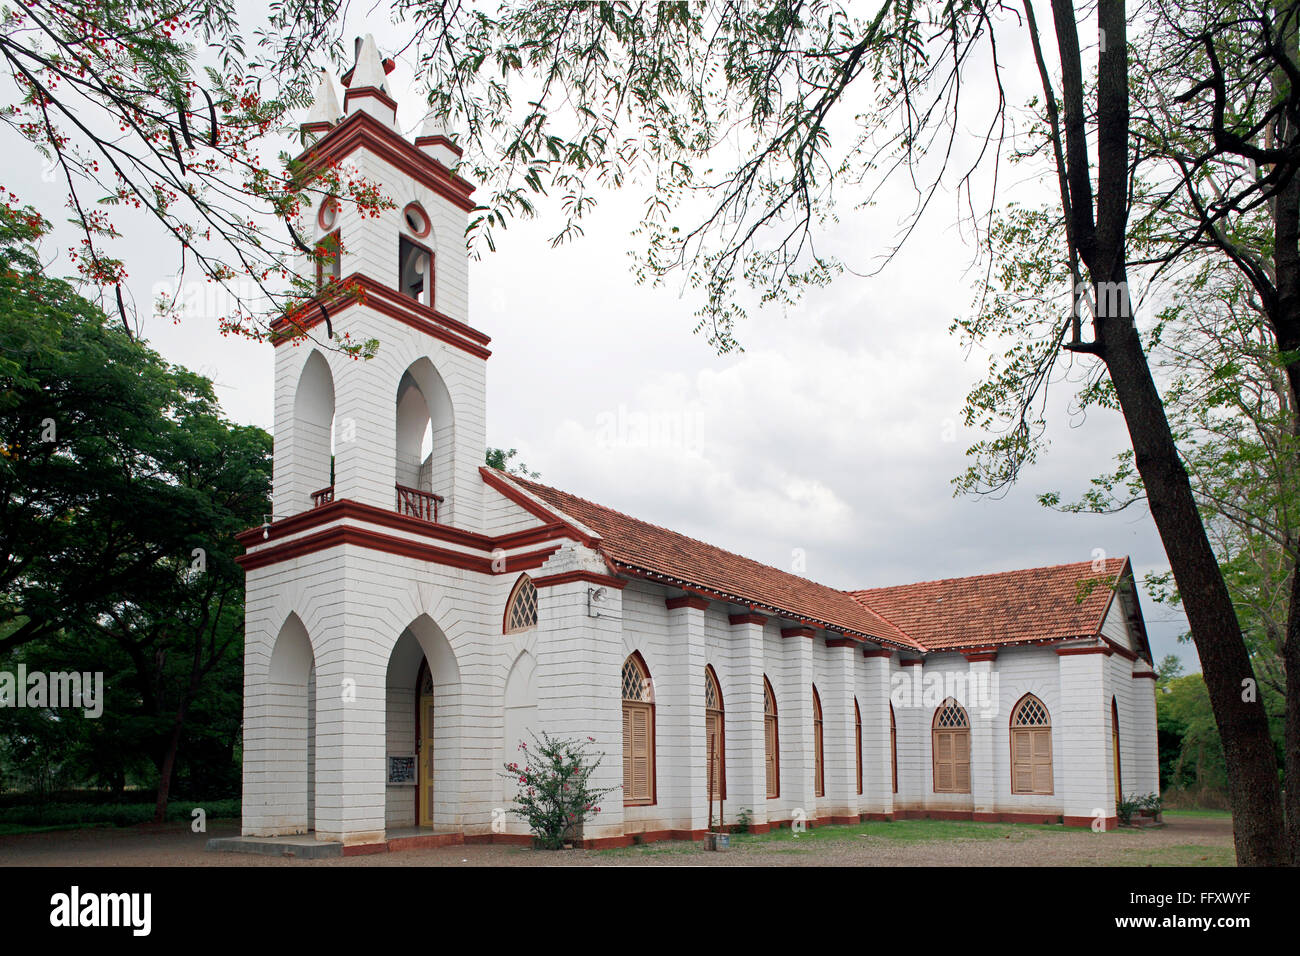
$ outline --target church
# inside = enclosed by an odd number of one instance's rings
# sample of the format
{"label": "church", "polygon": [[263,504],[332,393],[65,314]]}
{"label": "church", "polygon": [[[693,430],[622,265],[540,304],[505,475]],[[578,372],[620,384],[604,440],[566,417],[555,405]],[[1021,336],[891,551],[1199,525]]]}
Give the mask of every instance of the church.
{"label": "church", "polygon": [[[552,487],[484,467],[488,336],[471,324],[465,232],[474,186],[455,174],[460,154],[454,135],[431,119],[411,142],[398,131],[387,62],[367,36],[343,81],[343,106],[326,76],[303,131],[308,169],[338,163],[378,185],[396,206],[370,217],[327,195],[303,215],[303,235],[340,251],[318,274],[324,302],[333,281],[357,291],[297,320],[311,335],[275,335],[273,514],[241,536],[246,583],[242,831],[245,839],[296,837],[355,853],[473,841],[529,842],[502,767],[535,732],[586,739],[604,756],[591,783],[615,789],[581,832],[583,846],[606,847],[658,839],[700,839],[712,823],[752,829],[920,817],[1115,827],[1117,799],[1158,792],[1155,674],[1130,563],[1114,558],[908,585],[843,591],[765,565]],[[361,362],[331,346],[329,336],[381,342],[377,356]]]}

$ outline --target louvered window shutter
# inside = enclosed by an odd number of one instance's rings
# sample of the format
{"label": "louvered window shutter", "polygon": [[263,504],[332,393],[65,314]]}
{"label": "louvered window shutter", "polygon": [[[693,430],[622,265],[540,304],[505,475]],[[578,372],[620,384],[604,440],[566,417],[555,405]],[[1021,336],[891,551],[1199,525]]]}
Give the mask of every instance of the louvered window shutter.
{"label": "louvered window shutter", "polygon": [[1013,792],[1020,793],[1033,792],[1033,750],[1032,731],[1021,729],[1014,729],[1012,733],[1012,743],[1013,763],[1012,770]]}
{"label": "louvered window shutter", "polygon": [[630,777],[630,786],[625,792],[625,800],[633,802],[650,802],[652,798],[653,767],[651,745],[650,708],[646,705],[628,704],[625,711],[630,717],[629,725],[631,761],[630,768],[625,763],[625,778]]}
{"label": "louvered window shutter", "polygon": [[935,790],[939,792],[950,792],[953,788],[953,748],[952,733],[947,731],[939,731],[934,734],[934,782]]}
{"label": "louvered window shutter", "polygon": [[957,793],[970,793],[970,762],[969,749],[970,739],[968,730],[954,731],[954,788]]}
{"label": "louvered window shutter", "polygon": [[777,759],[777,722],[775,716],[770,715],[765,718],[765,753],[766,775],[766,793],[768,798],[773,798],[779,795],[779,779]]}
{"label": "louvered window shutter", "polygon": [[815,724],[815,795],[820,797],[825,795],[824,776],[823,741],[823,728],[822,723],[819,719]]}
{"label": "louvered window shutter", "polygon": [[1033,739],[1032,744],[1033,768],[1033,789],[1035,793],[1048,794],[1053,793],[1051,735],[1049,729],[1032,730]]}
{"label": "louvered window shutter", "polygon": [[632,712],[628,704],[624,702],[623,709],[623,786],[625,803],[634,799],[633,765],[634,761],[632,723]]}
{"label": "louvered window shutter", "polygon": [[708,711],[707,716],[706,756],[706,772],[709,776],[709,794],[711,799],[715,799],[724,794],[722,768],[724,755],[722,748],[722,714],[717,711]]}

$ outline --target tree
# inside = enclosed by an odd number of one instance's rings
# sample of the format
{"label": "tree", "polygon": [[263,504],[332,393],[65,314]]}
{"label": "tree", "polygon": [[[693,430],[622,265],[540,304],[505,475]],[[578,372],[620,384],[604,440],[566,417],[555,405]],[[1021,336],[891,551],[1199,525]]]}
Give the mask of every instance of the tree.
{"label": "tree", "polygon": [[[142,743],[158,770],[158,820],[163,817],[192,706],[207,707],[232,748],[237,726],[243,600],[243,577],[235,535],[270,511],[271,438],[259,428],[234,425],[222,418],[210,380],[163,362],[151,349],[110,324],[107,317],[63,282],[42,275],[32,246],[44,225],[33,213],[0,212],[0,308],[1,380],[0,433],[4,438],[0,475],[6,494],[0,536],[5,552],[2,650],[36,646],[47,659],[61,658],[78,670],[111,670],[115,715]],[[116,786],[122,775],[109,759],[108,771]],[[101,738],[97,754],[112,751]]]}
{"label": "tree", "polygon": [[[297,47],[281,40],[283,23],[294,18],[297,5],[275,4],[266,23],[246,35],[231,0],[63,0],[54,4],[19,0],[0,16],[0,65],[19,94],[0,113],[0,120],[44,156],[49,181],[59,184],[80,239],[70,254],[88,291],[134,336],[143,323],[126,285],[127,264],[113,253],[125,222],[137,233],[151,229],[174,244],[177,283],[152,307],[175,318],[182,304],[185,277],[215,283],[229,294],[229,309],[218,318],[222,333],[264,338],[276,313],[291,315],[316,295],[313,264],[331,253],[307,246],[294,228],[304,204],[330,194],[367,212],[390,205],[370,183],[336,164],[317,164],[309,174],[284,151],[271,163],[260,155],[273,137],[291,135],[317,84],[309,58],[341,47]],[[336,342],[335,348],[362,351],[363,343]]]}
{"label": "tree", "polygon": [[[810,285],[828,283],[845,265],[819,252],[816,232],[835,212],[837,195],[853,185],[868,203],[876,190],[901,179],[916,189],[916,210],[898,240],[903,243],[942,185],[956,186],[978,232],[993,215],[997,191],[976,215],[976,171],[990,166],[996,183],[1008,120],[999,44],[1015,35],[1032,45],[1043,91],[1034,109],[1040,154],[1058,191],[1074,314],[1047,341],[1099,364],[1128,427],[1136,469],[1192,628],[1228,761],[1238,859],[1244,863],[1278,863],[1300,851],[1300,802],[1289,813],[1292,851],[1287,848],[1266,716],[1259,698],[1241,694],[1242,682],[1254,679],[1249,656],[1135,320],[1128,242],[1140,229],[1132,187],[1151,154],[1186,167],[1186,183],[1215,192],[1205,174],[1220,165],[1246,169],[1236,189],[1214,198],[1190,242],[1171,241],[1154,267],[1181,261],[1182,253],[1205,238],[1247,275],[1266,305],[1295,395],[1296,330],[1286,317],[1300,290],[1300,228],[1292,214],[1299,114],[1294,4],[1213,0],[1142,7],[1132,16],[1120,0],[1105,0],[1096,7],[1097,71],[1086,70],[1081,30],[1093,21],[1064,0],[1051,2],[1054,50],[1047,46],[1031,0],[1020,11],[989,0],[907,3],[885,0],[871,8],[793,0],[740,4],[503,2],[494,10],[416,0],[399,0],[393,12],[405,20],[434,112],[465,129],[466,171],[486,185],[484,205],[470,225],[471,247],[488,249],[511,216],[534,215],[549,194],[561,210],[555,242],[576,238],[600,191],[636,183],[647,191],[638,276],[660,282],[676,273],[705,292],[700,325],[720,351],[735,348],[741,286],[753,285],[763,301],[789,301]],[[304,51],[338,48],[334,5],[309,3],[279,10],[269,46],[285,70],[302,69]],[[1193,82],[1160,104],[1161,87],[1130,76],[1130,18],[1138,36],[1160,34],[1161,49]],[[1287,636],[1289,802],[1300,799],[1300,643]],[[1244,254],[1231,229],[1232,213],[1275,206],[1271,264]],[[1035,437],[1022,427],[992,449],[990,475],[1012,481],[1031,458]],[[1047,377],[1008,382],[1008,407],[1038,398]],[[958,132],[979,124],[971,163],[951,169]],[[988,117],[969,115],[971,83],[994,94]],[[1083,338],[1082,300],[1092,302],[1091,338]],[[845,148],[832,135],[838,122],[853,129]],[[1187,140],[1172,135],[1177,124],[1193,131]]]}
{"label": "tree", "polygon": [[487,466],[501,471],[527,478],[535,479],[540,477],[540,473],[532,471],[521,461],[517,463],[512,463],[517,454],[517,450],[512,448],[508,450],[489,447],[486,454],[486,462]]}
{"label": "tree", "polygon": [[[982,218],[974,214],[975,170],[1000,163],[1007,119],[999,43],[1015,35],[1031,44],[1042,87],[1037,143],[1059,195],[1074,315],[1054,325],[1050,345],[1098,362],[1128,427],[1133,459],[1191,626],[1226,749],[1239,862],[1276,863],[1290,859],[1264,707],[1241,689],[1255,675],[1136,323],[1129,287],[1132,184],[1146,144],[1129,142],[1136,90],[1130,79],[1129,13],[1122,1],[1106,0],[1096,7],[1096,77],[1086,70],[1080,29],[1093,22],[1064,0],[1051,2],[1053,50],[1028,0],[1021,11],[984,0],[932,3],[880,2],[858,18],[848,4],[783,0],[755,4],[503,3],[493,10],[402,0],[394,12],[406,20],[434,110],[466,128],[467,170],[488,187],[483,211],[471,223],[471,245],[487,245],[512,215],[534,215],[548,193],[561,205],[557,242],[576,237],[600,190],[636,182],[647,188],[639,276],[657,282],[677,271],[705,292],[700,324],[720,351],[736,347],[737,283],[755,285],[764,301],[789,299],[809,285],[828,282],[843,265],[818,253],[815,233],[835,208],[836,189],[860,183],[866,195],[901,176],[917,189],[916,215],[903,227],[902,242],[945,182],[962,192],[977,228],[993,214],[996,189]],[[1250,158],[1263,173],[1255,197],[1281,198],[1292,182],[1293,84],[1267,85],[1295,71],[1293,7],[1254,2],[1236,21],[1226,19],[1227,3],[1198,5],[1191,32],[1166,34],[1167,54],[1202,75],[1179,94],[1209,139],[1195,158],[1199,169],[1229,154]],[[1034,436],[1019,428],[992,450],[990,474],[1013,481],[1032,454]],[[963,168],[949,169],[958,130],[979,124],[974,160]],[[1254,109],[1225,119],[1224,92],[1230,70]],[[995,94],[988,121],[967,116],[971,81]],[[328,38],[332,24],[325,14],[301,17],[292,29],[302,37]],[[846,149],[833,144],[834,119],[850,109],[861,119]],[[1010,382],[1009,402],[1035,402],[1046,379]],[[1280,299],[1300,272],[1281,257],[1275,264]],[[1175,21],[1170,5],[1143,15],[1142,27]],[[1084,339],[1080,299],[1093,303],[1090,339]],[[1220,38],[1235,51],[1229,63],[1213,44]],[[1300,662],[1288,659],[1288,680],[1300,680]],[[1298,720],[1296,696],[1289,695],[1288,720]],[[1176,261],[1184,246],[1174,243],[1164,261]],[[1282,216],[1279,235],[1290,236],[1289,218]]]}

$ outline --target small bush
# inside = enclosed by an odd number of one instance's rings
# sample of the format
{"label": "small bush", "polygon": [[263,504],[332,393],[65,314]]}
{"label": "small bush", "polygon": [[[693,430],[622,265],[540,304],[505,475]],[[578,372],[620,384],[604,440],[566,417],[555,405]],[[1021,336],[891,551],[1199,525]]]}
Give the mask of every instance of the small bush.
{"label": "small bush", "polygon": [[1139,807],[1137,800],[1133,797],[1127,797],[1118,801],[1116,805],[1117,816],[1121,825],[1130,825],[1133,817]]}
{"label": "small bush", "polygon": [[543,732],[540,738],[533,733],[534,745],[531,750],[525,742],[518,744],[526,762],[521,769],[518,762],[506,763],[504,776],[515,779],[520,788],[510,812],[526,820],[541,848],[561,849],[588,819],[600,812],[599,802],[616,788],[597,789],[590,786],[590,777],[598,767],[603,754],[591,756],[587,746],[595,740],[589,737],[585,743],[572,739],[556,739]]}

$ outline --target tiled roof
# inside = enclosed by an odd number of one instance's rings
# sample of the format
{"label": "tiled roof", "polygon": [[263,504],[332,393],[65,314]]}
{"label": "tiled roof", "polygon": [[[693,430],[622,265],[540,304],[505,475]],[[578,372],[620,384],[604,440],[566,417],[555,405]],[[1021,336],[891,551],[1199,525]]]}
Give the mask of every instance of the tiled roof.
{"label": "tiled roof", "polygon": [[1094,570],[1091,561],[1078,563],[854,591],[853,596],[876,611],[931,650],[1095,635],[1099,633],[1117,580],[1127,563],[1125,559],[1106,559],[1103,570]]}
{"label": "tiled roof", "polygon": [[597,546],[618,570],[634,572],[741,604],[774,611],[790,619],[816,622],[825,627],[910,650],[931,651],[1098,635],[1117,581],[1127,565],[1127,559],[1107,559],[1101,572],[1086,562],[846,592],[831,588],[597,504],[564,491],[512,475],[508,479],[560,514],[586,527],[600,539]]}
{"label": "tiled roof", "polygon": [[920,649],[917,643],[849,594],[735,554],[709,544],[629,516],[568,493],[511,475],[510,479],[548,505],[586,526],[600,537],[599,549],[617,566],[661,576],[717,594],[721,598],[735,598],[735,604],[751,604],[781,612],[792,619],[814,621],[834,629],[906,648]]}

